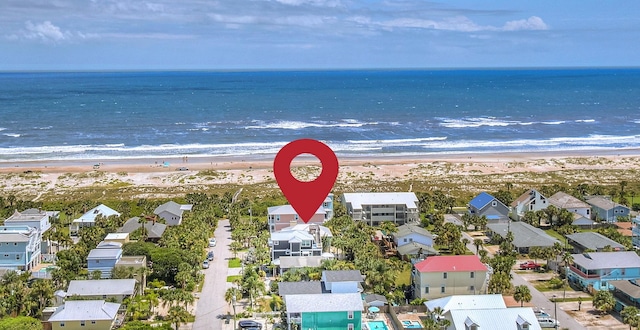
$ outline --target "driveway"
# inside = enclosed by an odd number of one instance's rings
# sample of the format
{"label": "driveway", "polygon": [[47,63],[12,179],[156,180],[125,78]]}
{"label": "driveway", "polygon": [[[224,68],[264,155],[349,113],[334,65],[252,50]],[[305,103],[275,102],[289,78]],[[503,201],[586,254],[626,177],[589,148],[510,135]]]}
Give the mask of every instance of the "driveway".
{"label": "driveway", "polygon": [[234,325],[224,325],[224,320],[218,317],[226,314],[232,310],[224,299],[224,295],[227,289],[230,285],[226,282],[228,271],[228,259],[232,257],[229,247],[231,240],[231,233],[229,220],[219,220],[215,233],[217,244],[215,248],[209,248],[210,251],[214,251],[214,260],[210,262],[210,268],[203,270],[205,276],[203,289],[198,300],[195,319],[192,329],[196,330],[221,329]]}

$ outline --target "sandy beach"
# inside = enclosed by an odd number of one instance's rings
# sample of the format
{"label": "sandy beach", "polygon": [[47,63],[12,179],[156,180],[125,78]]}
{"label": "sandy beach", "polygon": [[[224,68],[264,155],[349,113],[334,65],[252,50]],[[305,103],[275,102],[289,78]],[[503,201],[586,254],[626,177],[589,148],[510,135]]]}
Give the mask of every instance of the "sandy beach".
{"label": "sandy beach", "polygon": [[[518,186],[553,183],[553,178],[569,183],[576,182],[596,183],[605,185],[616,184],[621,180],[635,180],[640,169],[640,149],[618,149],[539,153],[465,154],[440,154],[413,156],[358,157],[339,157],[340,170],[335,189],[358,191],[372,190],[377,183],[385,183],[381,189],[396,189],[400,187],[411,189],[430,189],[434,185],[455,183],[461,190],[472,192],[482,189],[496,190],[502,187],[490,187],[509,181]],[[58,195],[70,190],[87,188],[108,189],[156,188],[155,197],[169,196],[214,186],[231,186],[260,184],[265,188],[276,188],[272,171],[273,157],[182,157],[184,156],[159,160],[143,159],[116,159],[56,161],[42,161],[11,163],[0,163],[0,185],[6,194],[36,199],[45,194]],[[320,173],[320,162],[312,156],[304,155],[296,158],[292,163],[292,174],[300,180],[307,181],[314,179]],[[138,191],[136,196],[150,197]],[[599,175],[592,175],[593,171],[598,171]]]}

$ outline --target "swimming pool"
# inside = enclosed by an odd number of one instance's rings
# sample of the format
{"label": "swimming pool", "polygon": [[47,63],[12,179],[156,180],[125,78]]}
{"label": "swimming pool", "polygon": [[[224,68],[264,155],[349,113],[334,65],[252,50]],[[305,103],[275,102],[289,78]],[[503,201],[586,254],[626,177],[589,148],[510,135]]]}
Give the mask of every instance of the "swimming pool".
{"label": "swimming pool", "polygon": [[421,329],[422,327],[419,321],[402,320],[401,322],[405,330],[406,329]]}
{"label": "swimming pool", "polygon": [[369,330],[389,330],[389,329],[383,321],[369,321],[371,322],[367,322],[367,327],[368,325]]}

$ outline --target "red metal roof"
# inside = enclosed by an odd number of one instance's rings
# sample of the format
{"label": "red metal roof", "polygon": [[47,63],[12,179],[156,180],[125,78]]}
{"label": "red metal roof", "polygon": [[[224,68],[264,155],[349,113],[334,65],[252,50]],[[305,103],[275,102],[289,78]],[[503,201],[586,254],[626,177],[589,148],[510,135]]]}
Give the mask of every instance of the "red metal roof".
{"label": "red metal roof", "polygon": [[419,272],[451,272],[474,271],[486,271],[487,267],[481,263],[478,257],[474,255],[462,255],[458,256],[432,256],[416,264],[415,267]]}

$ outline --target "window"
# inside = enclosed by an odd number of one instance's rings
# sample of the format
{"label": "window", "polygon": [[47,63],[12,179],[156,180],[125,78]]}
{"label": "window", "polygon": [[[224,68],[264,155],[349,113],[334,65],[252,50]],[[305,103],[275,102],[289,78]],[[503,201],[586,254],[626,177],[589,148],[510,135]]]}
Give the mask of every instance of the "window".
{"label": "window", "polygon": [[276,215],[276,221],[280,221],[280,215]]}
{"label": "window", "polygon": [[294,220],[299,220],[299,218],[298,214],[295,214],[294,216]]}
{"label": "window", "polygon": [[447,279],[447,274],[445,271],[443,274],[443,278],[446,279]]}
{"label": "window", "polygon": [[273,245],[276,246],[280,245],[279,244],[279,241],[273,241]]}
{"label": "window", "polygon": [[425,287],[425,294],[429,294],[429,287]]}
{"label": "window", "polygon": [[474,278],[475,276],[475,272],[470,272],[470,278]]}
{"label": "window", "polygon": [[307,240],[303,240],[305,241],[302,241],[301,246],[303,247],[307,247],[307,248],[312,246],[312,245],[311,241]]}
{"label": "window", "polygon": [[85,326],[85,321],[80,321],[80,326]]}
{"label": "window", "polygon": [[92,319],[91,324],[96,324],[96,322],[97,321],[93,320]]}
{"label": "window", "polygon": [[65,325],[64,321],[63,323],[62,321],[60,324],[60,327],[64,327]]}
{"label": "window", "polygon": [[441,293],[445,293],[445,286],[442,286],[441,289]]}
{"label": "window", "polygon": [[102,299],[106,299],[108,297],[106,295],[102,295]]}
{"label": "window", "polygon": [[354,330],[354,324],[350,323],[348,325],[348,330]]}
{"label": "window", "polygon": [[475,292],[475,288],[473,285],[469,287],[469,291],[471,292]]}
{"label": "window", "polygon": [[16,256],[16,260],[19,260],[20,259],[20,255],[18,253]]}
{"label": "window", "polygon": [[407,238],[405,238],[404,237],[403,242],[407,242]]}
{"label": "window", "polygon": [[353,311],[348,311],[348,319],[353,319],[354,317]]}
{"label": "window", "polygon": [[494,207],[498,206],[497,205],[497,201],[494,200],[494,202],[493,200],[491,205]]}

